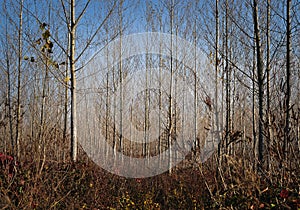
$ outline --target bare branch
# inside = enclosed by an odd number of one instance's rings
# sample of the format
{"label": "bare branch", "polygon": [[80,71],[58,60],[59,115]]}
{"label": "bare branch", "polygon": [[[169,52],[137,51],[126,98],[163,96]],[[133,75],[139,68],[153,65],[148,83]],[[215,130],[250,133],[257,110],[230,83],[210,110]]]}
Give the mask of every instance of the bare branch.
{"label": "bare branch", "polygon": [[77,58],[76,58],[74,62],[76,63],[79,59],[84,53],[88,48],[93,40],[108,19],[112,13],[116,5],[116,1],[115,0],[114,4],[107,15],[97,29],[91,37],[87,42],[84,48],[79,54]]}

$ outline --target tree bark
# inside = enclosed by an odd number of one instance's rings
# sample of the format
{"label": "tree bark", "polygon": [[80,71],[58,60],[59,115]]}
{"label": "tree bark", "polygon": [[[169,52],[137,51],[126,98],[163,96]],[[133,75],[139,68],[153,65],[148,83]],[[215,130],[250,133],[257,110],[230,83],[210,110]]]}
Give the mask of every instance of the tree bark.
{"label": "tree bark", "polygon": [[77,137],[77,115],[76,110],[77,112],[76,105],[76,83],[75,62],[75,53],[76,45],[75,47],[76,41],[76,27],[75,20],[76,22],[75,15],[75,0],[71,0],[70,9],[70,16],[71,18],[70,23],[70,27],[69,31],[70,35],[70,48],[69,63],[70,67],[71,85],[71,157],[74,162],[78,161],[77,160],[77,146],[78,142]]}
{"label": "tree bark", "polygon": [[256,55],[255,51],[255,47],[253,47],[253,70],[252,75],[253,73],[252,80],[252,129],[253,147],[253,153],[255,163],[254,161],[253,165],[253,170],[256,171],[257,167],[257,147],[257,134],[256,121],[256,117],[255,98],[256,100],[255,93],[255,77],[256,63],[255,59],[254,59]]}
{"label": "tree bark", "polygon": [[230,152],[226,150],[228,150],[228,144],[230,141],[230,131],[231,115],[230,96],[230,73],[231,75],[229,64],[229,55],[228,50],[229,52],[228,45],[228,4],[228,0],[226,0],[226,8],[225,27],[225,54],[226,64],[225,68],[226,76],[226,127],[225,146],[225,153]]}
{"label": "tree bark", "polygon": [[264,148],[264,135],[263,122],[264,118],[263,107],[264,87],[263,80],[263,63],[262,58],[263,58],[261,49],[260,32],[259,24],[258,19],[258,11],[257,0],[253,0],[253,15],[254,27],[255,41],[256,51],[257,69],[257,73],[258,79],[257,84],[258,82],[258,96],[259,116],[259,121],[258,148],[258,161],[259,167],[263,165],[264,156],[263,158]]}
{"label": "tree bark", "polygon": [[286,37],[287,35],[286,42],[287,40],[286,49],[286,83],[287,87],[286,94],[286,102],[285,100],[286,115],[285,132],[283,148],[284,156],[284,161],[288,160],[287,159],[288,148],[288,144],[290,140],[289,129],[290,131],[290,123],[289,125],[290,117],[290,98],[291,94],[290,79],[291,74],[290,69],[290,63],[291,43],[291,29],[290,24],[291,26],[290,17],[290,8],[291,0],[287,0],[286,15],[286,30],[287,32]]}
{"label": "tree bark", "polygon": [[[9,49],[8,42],[9,37],[7,29],[7,21],[6,23],[6,54],[5,52],[6,60],[6,65],[7,83],[7,88],[6,99],[8,107],[9,124],[10,140],[11,146],[10,150],[13,154],[15,147],[14,149],[15,145],[13,131],[13,118],[12,109],[12,105],[11,98],[12,100],[11,88],[11,74],[10,61],[9,57],[10,57],[9,53]],[[6,146],[5,148],[5,153],[6,151]]]}
{"label": "tree bark", "polygon": [[266,35],[267,41],[267,62],[266,71],[267,75],[267,79],[266,98],[267,104],[266,108],[267,116],[267,149],[268,153],[267,158],[267,167],[270,168],[270,154],[271,136],[271,131],[270,112],[270,20],[271,16],[270,9],[270,0],[268,0],[267,3],[267,31]]}
{"label": "tree bark", "polygon": [[22,44],[23,28],[23,0],[21,0],[20,3],[19,23],[18,40],[18,76],[17,83],[17,108],[16,119],[17,117],[16,128],[15,146],[15,150],[14,152],[15,154],[19,159],[20,155],[20,136],[21,130],[20,132],[21,114],[21,84],[22,58],[22,48],[23,42]]}
{"label": "tree bark", "polygon": [[219,1],[217,0],[215,1],[216,11],[215,18],[216,24],[215,28],[216,32],[215,41],[215,91],[214,95],[215,101],[214,99],[215,117],[215,128],[216,138],[218,142],[218,158],[220,157],[221,151],[222,143],[220,140],[220,136],[219,132],[220,132],[219,124],[219,120],[218,101],[218,74],[219,70],[218,68],[219,64],[219,60],[218,56],[219,52],[219,9],[218,11]]}
{"label": "tree bark", "polygon": [[[122,56],[122,39],[123,33],[122,33],[123,11],[123,0],[121,0],[118,8],[119,22],[119,34],[120,32],[119,53],[119,81],[120,93],[119,97],[120,101],[119,108],[119,113],[120,117],[119,121],[120,125],[119,130],[119,147],[122,152],[124,152],[123,143],[123,75]],[[121,157],[123,158],[123,156]],[[123,161],[123,159],[121,160]]]}

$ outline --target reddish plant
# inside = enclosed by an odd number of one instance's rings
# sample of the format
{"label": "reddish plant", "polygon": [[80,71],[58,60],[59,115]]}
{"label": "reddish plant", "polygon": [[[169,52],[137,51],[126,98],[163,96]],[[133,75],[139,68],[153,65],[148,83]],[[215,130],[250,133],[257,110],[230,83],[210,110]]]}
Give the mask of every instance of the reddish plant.
{"label": "reddish plant", "polygon": [[285,199],[288,198],[289,194],[288,190],[284,189],[282,189],[280,193],[280,197]]}
{"label": "reddish plant", "polygon": [[8,172],[8,176],[11,177],[13,176],[15,168],[18,164],[14,159],[14,157],[10,155],[7,155],[1,152],[0,153],[0,166],[2,169],[7,171]]}

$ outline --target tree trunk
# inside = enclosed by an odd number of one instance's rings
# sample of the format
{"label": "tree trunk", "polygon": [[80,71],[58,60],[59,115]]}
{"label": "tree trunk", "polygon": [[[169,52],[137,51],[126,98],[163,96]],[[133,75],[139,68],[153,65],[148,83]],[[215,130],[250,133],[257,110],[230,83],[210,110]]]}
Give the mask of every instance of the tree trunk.
{"label": "tree trunk", "polygon": [[263,166],[264,140],[264,135],[263,122],[264,118],[263,107],[264,87],[263,80],[263,63],[262,58],[263,58],[261,49],[260,32],[259,24],[258,19],[258,11],[257,0],[253,0],[253,12],[254,30],[255,38],[256,54],[257,66],[257,70],[258,82],[257,80],[258,86],[258,91],[259,97],[258,95],[259,116],[259,126],[258,147],[258,161],[259,166]]}
{"label": "tree trunk", "polygon": [[229,55],[228,50],[229,52],[228,45],[228,0],[226,0],[226,8],[225,27],[225,54],[226,64],[225,68],[226,76],[226,127],[225,146],[225,151],[226,153],[230,152],[226,150],[228,150],[228,144],[230,141],[230,131],[231,115],[230,96],[230,73],[231,75],[229,64]]}
{"label": "tree trunk", "polygon": [[71,18],[70,23],[70,48],[69,63],[70,67],[71,83],[71,157],[74,162],[78,161],[77,160],[77,119],[76,114],[77,116],[76,110],[77,112],[76,105],[76,84],[75,63],[75,52],[76,34],[75,13],[75,0],[71,0],[70,9],[70,14]]}
{"label": "tree trunk", "polygon": [[[159,55],[159,123],[158,121],[159,127],[158,131],[159,135],[159,141],[158,146],[159,154],[161,154],[163,150],[162,149],[162,142],[161,133],[163,129],[162,128],[163,123],[162,118],[162,71],[163,65],[162,50],[162,40],[160,37],[160,46],[159,50],[160,54]],[[160,23],[159,27],[159,31],[163,30],[162,29],[163,24],[162,23],[162,18],[160,14],[159,19],[159,23]],[[159,161],[159,167],[161,167],[162,163],[162,158],[160,158]]]}
{"label": "tree trunk", "polygon": [[197,109],[198,105],[197,101],[198,99],[197,87],[198,89],[197,82],[197,38],[196,29],[197,23],[195,19],[193,35],[195,51],[194,52],[194,132],[195,150],[195,155],[197,155],[197,152],[200,147],[200,136],[198,136],[198,124],[197,122],[198,118]]}
{"label": "tree trunk", "polygon": [[266,69],[267,77],[267,88],[266,92],[267,96],[266,97],[267,101],[267,105],[266,109],[267,113],[267,149],[268,153],[266,162],[267,161],[266,166],[267,164],[268,169],[270,169],[270,154],[271,136],[271,131],[270,112],[270,20],[271,16],[270,9],[270,0],[268,0],[267,5],[267,31],[266,35],[267,41],[267,65]]}
{"label": "tree trunk", "polygon": [[215,44],[215,91],[214,98],[215,98],[214,102],[215,114],[215,118],[214,122],[215,124],[215,128],[214,130],[216,134],[216,139],[218,142],[218,158],[220,157],[222,144],[221,144],[219,132],[220,132],[219,127],[219,121],[218,102],[218,75],[219,69],[218,71],[219,60],[218,56],[219,52],[219,13],[218,8],[219,4],[218,0],[216,0],[215,4],[216,8],[216,12],[215,16],[216,26],[215,31],[216,29]]}
{"label": "tree trunk", "polygon": [[16,119],[17,117],[16,128],[15,146],[15,150],[14,152],[15,154],[19,159],[20,155],[20,136],[21,130],[20,132],[21,114],[21,77],[22,59],[22,48],[23,42],[22,44],[23,28],[23,0],[21,0],[20,3],[19,23],[18,40],[18,63],[17,90],[17,108]]}
{"label": "tree trunk", "polygon": [[[169,92],[168,117],[168,128],[167,126],[168,132],[168,148],[172,147],[171,146],[172,137],[173,127],[173,105],[172,107],[173,101],[173,58],[173,41],[171,38],[170,45],[170,53],[171,51],[170,60],[170,79]],[[173,30],[174,12],[174,0],[171,1],[170,16],[170,29],[171,37],[173,34]],[[169,149],[169,172],[171,175],[172,171],[172,155],[171,149]]]}
{"label": "tree trunk", "polygon": [[[9,55],[9,49],[7,44],[6,51],[6,65],[7,83],[7,99],[8,111],[9,121],[10,139],[11,145],[10,152],[12,152],[13,154],[15,147],[14,143],[13,128],[13,120],[12,107],[11,98],[12,100],[11,87],[11,73]],[[6,38],[8,39],[7,29],[6,32]],[[5,149],[6,151],[6,146]],[[8,40],[7,41],[8,43]]]}
{"label": "tree trunk", "polygon": [[[68,103],[69,97],[68,95],[69,87],[68,83],[69,77],[68,67],[69,63],[69,59],[70,58],[66,57],[65,72],[64,77],[65,75],[64,97],[64,114],[63,131],[63,142],[65,143],[66,139],[67,141],[68,119]],[[70,34],[68,34],[68,40],[67,55],[69,54],[70,42]],[[63,152],[62,157],[64,163],[66,159],[66,152],[63,148]]]}
{"label": "tree trunk", "polygon": [[255,85],[256,87],[255,80],[255,75],[256,65],[256,61],[254,58],[256,57],[255,48],[254,46],[253,48],[253,68],[252,75],[253,73],[252,80],[252,123],[252,129],[253,147],[253,154],[254,158],[253,169],[255,172],[257,168],[257,155],[258,157],[257,148],[257,138],[256,133],[257,135],[256,120],[256,116],[255,99],[256,101],[255,94]]}
{"label": "tree trunk", "polygon": [[[119,53],[119,83],[120,93],[119,97],[120,101],[119,108],[119,114],[120,118],[119,121],[120,125],[119,130],[119,147],[122,153],[123,151],[124,153],[123,142],[123,75],[122,56],[122,37],[123,35],[122,31],[123,13],[122,15],[123,7],[123,0],[120,1],[120,2],[118,14],[119,16],[119,34],[120,32]],[[123,156],[121,157],[123,158]],[[123,161],[123,159],[121,160]]]}
{"label": "tree trunk", "polygon": [[287,87],[286,94],[285,109],[286,107],[285,113],[286,111],[286,116],[285,131],[283,148],[284,156],[284,161],[287,161],[288,145],[288,144],[290,140],[289,132],[290,128],[289,122],[290,120],[290,98],[291,94],[290,79],[290,62],[291,42],[291,31],[290,24],[291,26],[290,19],[290,6],[291,0],[287,0],[286,15],[286,29],[287,33],[286,35],[287,37],[286,42],[287,40],[286,49],[286,75],[286,83]]}

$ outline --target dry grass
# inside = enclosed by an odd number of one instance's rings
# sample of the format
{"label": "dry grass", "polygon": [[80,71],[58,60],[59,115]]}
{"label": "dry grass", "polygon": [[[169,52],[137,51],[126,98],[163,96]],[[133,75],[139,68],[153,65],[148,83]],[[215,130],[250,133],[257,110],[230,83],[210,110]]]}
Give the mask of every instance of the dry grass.
{"label": "dry grass", "polygon": [[[230,156],[224,156],[220,167],[216,168],[214,158],[209,159],[205,164],[199,164],[199,168],[179,168],[171,175],[166,173],[158,176],[144,179],[127,179],[114,175],[103,170],[91,162],[85,157],[76,164],[46,161],[41,173],[36,167],[36,163],[27,161],[21,162],[11,176],[2,163],[0,174],[0,204],[2,209],[295,209],[300,208],[299,185],[299,178],[295,178],[289,187],[272,184],[259,176],[250,168],[244,167],[244,160]],[[217,170],[219,174],[216,178]]]}

